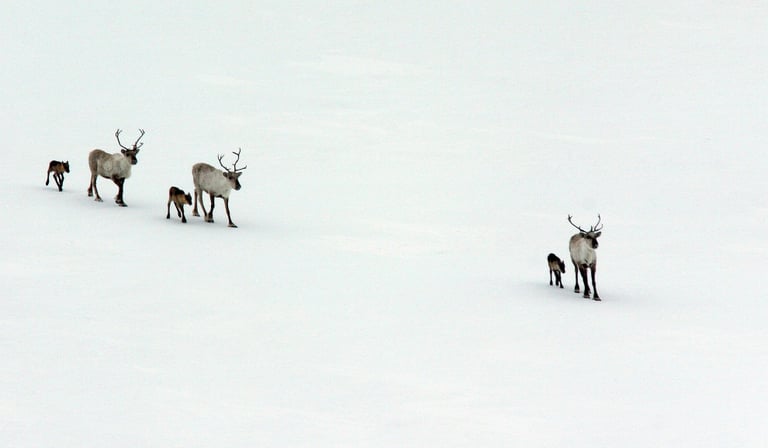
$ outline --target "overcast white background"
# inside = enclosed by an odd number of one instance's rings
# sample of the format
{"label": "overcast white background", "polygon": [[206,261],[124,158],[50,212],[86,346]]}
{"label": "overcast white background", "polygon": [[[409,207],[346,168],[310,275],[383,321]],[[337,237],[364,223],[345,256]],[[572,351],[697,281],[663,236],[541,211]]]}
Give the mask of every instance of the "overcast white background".
{"label": "overcast white background", "polygon": [[[567,446],[762,446],[767,437],[766,323],[768,312],[762,280],[768,246],[764,143],[766,134],[767,7],[759,2],[329,2],[142,2],[114,3],[27,1],[4,5],[0,20],[3,221],[0,266],[0,445],[12,447],[110,447]],[[192,189],[191,165],[239,149],[247,168],[229,202],[237,229],[229,229],[219,201],[213,224],[164,219],[168,186]],[[600,304],[573,293],[573,267],[568,263],[564,291],[548,286],[547,253],[567,257],[568,213],[582,226],[593,225],[599,212],[605,225],[598,253]],[[100,178],[101,204],[87,197],[87,154],[94,147],[116,152],[115,129],[129,142],[145,129],[144,143],[125,192],[126,209],[114,205],[115,186]],[[43,183],[50,159],[71,161],[62,193]]]}

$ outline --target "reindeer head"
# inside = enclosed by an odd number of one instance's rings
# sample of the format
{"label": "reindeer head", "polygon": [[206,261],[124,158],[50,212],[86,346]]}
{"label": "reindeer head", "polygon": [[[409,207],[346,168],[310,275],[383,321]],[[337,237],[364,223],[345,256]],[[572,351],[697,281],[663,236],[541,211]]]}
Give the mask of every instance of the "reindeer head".
{"label": "reindeer head", "polygon": [[568,214],[568,219],[569,223],[578,229],[582,238],[588,240],[590,244],[593,249],[598,249],[599,244],[597,239],[601,236],[601,232],[602,226],[600,226],[601,217],[598,213],[598,219],[597,223],[593,226],[591,226],[589,231],[583,229],[572,222],[572,216]]}
{"label": "reindeer head", "polygon": [[136,165],[138,161],[136,155],[138,154],[140,146],[143,146],[143,143],[139,144],[140,139],[142,138],[145,133],[144,129],[139,129],[140,135],[134,143],[132,148],[128,148],[121,143],[119,139],[119,135],[122,131],[119,129],[116,130],[115,136],[118,142],[122,149],[121,152],[126,158],[129,158],[131,165]]}
{"label": "reindeer head", "polygon": [[247,168],[247,165],[239,169],[235,167],[240,157],[241,148],[236,152],[233,151],[237,158],[233,164],[232,170],[225,166],[222,162],[224,155],[218,155],[219,164],[227,171],[221,174],[228,179],[231,184],[233,189],[237,190],[241,189],[241,185],[238,180],[241,175],[243,170]]}
{"label": "reindeer head", "polygon": [[66,173],[70,173],[70,170],[68,161],[66,161],[62,163],[63,168]]}

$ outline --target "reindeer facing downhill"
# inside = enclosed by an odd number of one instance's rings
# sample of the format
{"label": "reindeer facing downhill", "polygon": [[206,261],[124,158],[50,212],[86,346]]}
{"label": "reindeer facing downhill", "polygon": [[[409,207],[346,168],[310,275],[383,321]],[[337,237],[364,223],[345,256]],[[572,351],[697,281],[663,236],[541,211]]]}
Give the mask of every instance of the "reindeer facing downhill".
{"label": "reindeer facing downhill", "polygon": [[[228,219],[228,227],[237,227],[231,220],[230,212],[228,203],[230,194],[232,189],[238,190],[242,187],[238,180],[246,166],[239,169],[235,167],[239,160],[241,149],[237,151],[232,153],[238,158],[234,162],[232,170],[223,165],[222,161],[223,155],[218,155],[219,163],[226,172],[220,170],[206,163],[198,163],[193,166],[192,171],[194,187],[194,203],[192,212],[193,216],[200,216],[197,209],[198,201],[199,200],[206,222],[213,223],[214,198],[219,197],[223,199]],[[202,192],[207,192],[210,197],[210,213],[205,210]]]}
{"label": "reindeer facing downhill", "polygon": [[52,160],[49,164],[45,186],[49,185],[50,175],[53,171],[54,180],[57,185],[59,192],[63,191],[64,173],[70,173],[69,165],[68,161],[60,162],[62,161]]}
{"label": "reindeer facing downhill", "polygon": [[119,128],[114,135],[122,149],[120,153],[110,154],[99,149],[95,149],[90,152],[88,160],[91,173],[91,179],[88,191],[88,196],[91,197],[95,193],[95,201],[102,202],[96,185],[96,181],[99,176],[112,180],[118,187],[118,192],[115,198],[115,202],[122,207],[126,206],[123,199],[124,180],[131,176],[131,166],[137,164],[137,155],[143,143],[139,144],[139,142],[146,132],[139,128],[140,134],[134,143],[132,148],[128,148],[121,143],[118,136],[122,132]]}
{"label": "reindeer facing downhill", "polygon": [[601,301],[598,293],[595,280],[597,259],[595,250],[598,248],[598,239],[601,235],[602,226],[600,226],[601,217],[598,213],[598,222],[587,231],[576,225],[572,221],[572,215],[567,216],[569,223],[578,229],[579,233],[573,235],[570,240],[569,245],[570,256],[575,269],[575,284],[574,293],[580,293],[579,278],[580,273],[584,284],[584,298],[590,298],[590,289],[587,277],[587,268],[591,271],[592,286],[594,291],[592,298],[596,301]]}

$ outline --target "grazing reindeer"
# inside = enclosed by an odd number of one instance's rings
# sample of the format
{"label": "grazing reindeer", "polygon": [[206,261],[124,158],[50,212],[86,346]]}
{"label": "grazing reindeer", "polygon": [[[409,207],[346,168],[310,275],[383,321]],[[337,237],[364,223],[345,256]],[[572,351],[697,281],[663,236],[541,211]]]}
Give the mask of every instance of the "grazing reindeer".
{"label": "grazing reindeer", "polygon": [[115,198],[115,202],[119,205],[125,207],[126,205],[123,200],[124,180],[131,176],[131,166],[137,164],[137,155],[143,143],[139,144],[139,142],[145,133],[144,129],[139,129],[140,135],[134,143],[132,148],[128,148],[121,143],[119,139],[119,135],[122,131],[118,129],[115,134],[118,144],[123,148],[120,153],[110,154],[99,149],[95,149],[90,152],[88,160],[91,173],[91,179],[88,191],[88,196],[91,197],[95,191],[96,196],[95,201],[101,202],[102,200],[96,186],[96,181],[99,176],[112,180],[118,187],[118,192]]}
{"label": "grazing reindeer", "polygon": [[61,162],[61,161],[52,160],[49,164],[45,186],[49,185],[51,171],[54,173],[54,180],[56,183],[60,192],[63,191],[64,173],[70,173],[69,165],[68,161]]}
{"label": "grazing reindeer", "polygon": [[580,273],[584,283],[584,298],[590,298],[590,289],[587,278],[587,269],[591,270],[592,285],[594,291],[593,300],[597,301],[601,300],[598,293],[595,282],[596,266],[596,250],[599,244],[597,239],[601,236],[600,216],[598,213],[598,222],[587,231],[576,225],[572,221],[572,216],[568,215],[568,221],[579,230],[579,233],[573,235],[570,240],[569,244],[570,256],[576,271],[575,276],[575,285],[574,292],[580,293],[579,280]]}
{"label": "grazing reindeer", "polygon": [[564,261],[563,261],[553,253],[550,253],[547,258],[549,269],[550,276],[550,280],[549,284],[553,286],[552,275],[554,272],[555,276],[555,281],[554,286],[559,286],[562,290],[563,286],[561,277],[561,273],[563,274],[566,272],[565,265]]}
{"label": "grazing reindeer", "polygon": [[[223,199],[229,223],[228,227],[238,227],[232,222],[228,202],[231,189],[238,190],[242,187],[238,180],[246,166],[239,169],[235,167],[239,160],[241,149],[234,153],[237,158],[234,163],[232,170],[223,165],[222,161],[223,155],[218,155],[219,164],[226,170],[226,173],[206,163],[198,163],[193,166],[192,171],[195,197],[194,195],[193,216],[200,216],[197,209],[198,198],[207,222],[213,223],[214,198],[219,197]],[[203,192],[207,192],[210,197],[210,212],[206,212],[203,201]]]}
{"label": "grazing reindeer", "polygon": [[184,212],[183,205],[192,205],[192,198],[190,194],[172,185],[169,190],[169,196],[167,206],[167,214],[166,219],[170,219],[170,205],[173,203],[180,218],[182,223],[186,223],[187,221]]}

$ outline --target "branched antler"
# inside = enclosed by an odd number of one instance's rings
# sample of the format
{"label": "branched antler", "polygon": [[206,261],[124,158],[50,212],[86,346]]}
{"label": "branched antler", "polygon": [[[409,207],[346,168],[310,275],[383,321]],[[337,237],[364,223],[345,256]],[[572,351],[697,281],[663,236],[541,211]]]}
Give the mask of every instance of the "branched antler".
{"label": "branched antler", "polygon": [[236,173],[242,171],[247,168],[247,165],[243,167],[238,169],[236,166],[239,160],[241,151],[241,147],[237,152],[232,152],[237,158],[233,164],[233,169],[231,170],[225,166],[222,162],[224,155],[222,154],[217,155],[218,160],[220,164],[228,173],[232,173],[232,172]]}
{"label": "branched antler", "polygon": [[123,130],[117,129],[115,133],[115,136],[118,142],[119,146],[126,150],[127,150],[131,149],[126,147],[120,142],[119,136],[122,131]]}
{"label": "branched antler", "polygon": [[580,232],[584,233],[588,233],[586,231],[572,222],[572,217],[569,213],[568,218],[568,220],[570,224],[577,228]]}
{"label": "branched antler", "polygon": [[145,132],[143,129],[139,129],[140,133],[140,135],[137,139],[133,145],[133,149],[137,149],[143,146],[143,142],[139,145],[137,147],[137,145],[143,136],[144,136]]}
{"label": "branched antler", "polygon": [[597,223],[593,226],[591,226],[589,231],[587,231],[578,226],[572,222],[572,216],[568,214],[568,221],[581,232],[586,234],[587,233],[600,231],[602,228],[602,226],[600,226],[601,218],[600,214],[598,214],[598,219]]}
{"label": "branched antler", "polygon": [[[144,129],[139,129],[140,133],[140,135],[137,139],[133,145],[133,150],[135,150],[139,148],[144,144],[142,143],[137,146],[137,145],[145,133]],[[123,130],[117,129],[115,133],[115,136],[117,140],[119,145],[124,149],[127,150],[131,150],[131,148],[124,146],[121,142],[119,138],[119,136],[122,131]]]}
{"label": "branched antler", "polygon": [[594,227],[590,228],[592,229],[590,230],[596,232],[601,230],[602,228],[602,226],[598,227],[600,225],[601,217],[599,213],[598,215],[598,220]]}

